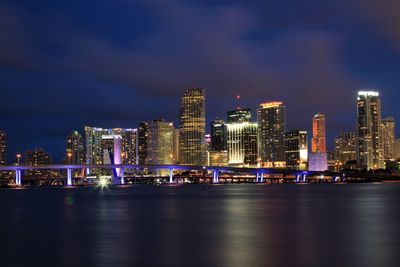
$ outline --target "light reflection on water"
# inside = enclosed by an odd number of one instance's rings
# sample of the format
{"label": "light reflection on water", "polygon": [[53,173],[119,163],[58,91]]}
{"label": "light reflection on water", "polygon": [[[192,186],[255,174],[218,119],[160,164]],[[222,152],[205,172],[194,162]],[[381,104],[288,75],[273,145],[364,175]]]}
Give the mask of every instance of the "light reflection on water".
{"label": "light reflection on water", "polygon": [[269,186],[241,185],[208,186],[196,185],[174,187],[134,186],[130,187],[94,188],[77,188],[73,190],[60,188],[32,188],[25,190],[0,190],[0,246],[1,266],[234,266],[400,266],[400,258],[397,251],[400,247],[400,231],[399,227],[400,211],[398,205],[400,198],[400,183],[387,184],[328,185],[318,184],[305,186],[291,185],[273,185]]}

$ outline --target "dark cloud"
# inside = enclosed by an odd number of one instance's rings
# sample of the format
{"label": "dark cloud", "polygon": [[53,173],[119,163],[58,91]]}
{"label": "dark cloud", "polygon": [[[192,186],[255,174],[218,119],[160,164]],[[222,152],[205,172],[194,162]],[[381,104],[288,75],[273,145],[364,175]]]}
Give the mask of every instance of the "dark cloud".
{"label": "dark cloud", "polygon": [[[177,121],[179,97],[185,87],[207,87],[208,119],[225,117],[226,111],[235,105],[234,96],[241,93],[244,105],[255,109],[260,102],[272,100],[284,100],[288,107],[289,128],[309,128],[312,115],[318,111],[327,113],[331,138],[339,131],[354,129],[354,102],[356,90],[374,80],[378,86],[385,85],[390,92],[396,92],[385,84],[382,77],[371,77],[369,69],[355,55],[354,43],[363,44],[366,37],[380,36],[382,27],[390,40],[396,40],[398,26],[394,0],[389,7],[378,7],[369,0],[357,10],[353,6],[358,0],[348,3],[343,1],[326,3],[311,0],[274,2],[268,1],[164,1],[160,0],[132,1],[98,1],[95,5],[91,2],[71,1],[16,1],[0,7],[0,83],[3,98],[10,99],[0,107],[0,118],[9,132],[23,140],[25,133],[18,131],[22,125],[36,125],[29,140],[21,142],[28,146],[36,141],[44,144],[47,136],[52,140],[52,151],[62,151],[66,134],[73,128],[80,128],[84,125],[134,127],[138,121],[162,117]],[[365,43],[359,48],[374,55],[374,61],[379,60],[379,54]],[[370,20],[377,27],[372,31],[363,23]],[[382,68],[377,75],[388,73]],[[382,41],[378,47],[388,45]],[[398,67],[399,61],[391,63]],[[18,125],[12,119],[18,119]]]}

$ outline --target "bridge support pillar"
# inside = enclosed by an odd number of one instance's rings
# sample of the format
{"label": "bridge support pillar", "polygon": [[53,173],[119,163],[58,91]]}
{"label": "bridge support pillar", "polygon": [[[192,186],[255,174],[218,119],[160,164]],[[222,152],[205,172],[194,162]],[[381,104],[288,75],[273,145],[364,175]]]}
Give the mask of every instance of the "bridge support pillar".
{"label": "bridge support pillar", "polygon": [[306,182],[306,179],[307,175],[305,174],[303,174],[303,177],[302,182]]}
{"label": "bridge support pillar", "polygon": [[125,179],[124,168],[121,168],[120,171],[120,180],[121,178],[120,182],[122,186],[123,185],[125,184]]}
{"label": "bridge support pillar", "polygon": [[259,182],[262,183],[264,182],[264,173],[262,172],[260,173]]}
{"label": "bridge support pillar", "polygon": [[259,177],[260,173],[258,171],[256,174],[256,183],[260,182],[259,181]]}
{"label": "bridge support pillar", "polygon": [[73,169],[69,168],[67,170],[67,186],[72,186],[72,170]]}
{"label": "bridge support pillar", "polygon": [[18,184],[18,186],[22,184],[21,173],[22,173],[20,169],[19,171],[17,168],[16,173],[16,178],[15,182],[17,186]]}
{"label": "bridge support pillar", "polygon": [[169,175],[169,183],[173,183],[173,170],[171,167],[170,169],[169,172],[170,170]]}
{"label": "bridge support pillar", "polygon": [[218,170],[214,170],[213,173],[213,183],[219,183],[219,171]]}
{"label": "bridge support pillar", "polygon": [[296,174],[296,177],[295,182],[299,182],[300,180],[300,174]]}

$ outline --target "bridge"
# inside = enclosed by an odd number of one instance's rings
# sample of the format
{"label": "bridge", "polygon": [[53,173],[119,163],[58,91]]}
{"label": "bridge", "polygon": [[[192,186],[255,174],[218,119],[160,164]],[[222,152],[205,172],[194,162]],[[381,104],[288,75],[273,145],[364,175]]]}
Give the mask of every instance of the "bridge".
{"label": "bridge", "polygon": [[165,170],[169,173],[168,182],[172,184],[175,182],[174,177],[174,171],[198,171],[212,173],[212,183],[219,183],[221,174],[244,174],[252,176],[249,179],[257,183],[264,183],[268,178],[271,182],[274,180],[283,180],[294,182],[302,182],[319,181],[329,179],[333,182],[342,182],[351,179],[356,179],[364,181],[372,181],[395,180],[400,181],[400,176],[353,172],[329,172],[331,171],[321,172],[296,170],[285,168],[252,168],[225,166],[201,166],[179,165],[131,165],[119,164],[97,165],[69,165],[62,164],[58,165],[46,165],[30,166],[24,165],[4,166],[0,166],[0,171],[8,171],[15,172],[15,185],[22,185],[22,172],[36,170],[66,170],[67,176],[64,183],[68,186],[74,186],[73,170],[80,170],[107,169],[114,170],[118,175],[119,184],[125,184],[125,170],[141,170],[158,171]]}

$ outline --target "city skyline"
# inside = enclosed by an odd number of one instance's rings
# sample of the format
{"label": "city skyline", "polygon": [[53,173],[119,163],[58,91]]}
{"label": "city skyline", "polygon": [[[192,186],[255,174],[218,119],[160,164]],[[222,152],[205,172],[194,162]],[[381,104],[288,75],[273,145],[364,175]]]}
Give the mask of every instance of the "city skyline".
{"label": "city skyline", "polygon": [[[260,113],[260,108],[273,108],[277,106],[282,106],[286,109],[283,102],[278,102],[276,101],[259,103],[257,108],[240,108],[240,95],[235,96],[237,103],[236,109],[227,111],[227,117],[225,123],[230,121],[235,122],[236,120],[241,121],[248,121],[257,124],[257,121],[259,119],[257,113]],[[70,136],[67,135],[64,139],[64,144],[63,151],[59,151],[55,154],[50,150],[47,149],[42,146],[33,146],[17,152],[11,155],[10,155],[10,147],[8,144],[8,139],[7,132],[3,130],[4,133],[7,139],[7,153],[6,157],[9,164],[17,161],[17,155],[24,155],[25,151],[39,149],[43,149],[51,155],[55,162],[68,162],[68,144]],[[335,143],[340,134],[358,130],[355,128],[340,132],[337,136],[333,136],[332,139],[326,138],[326,145],[328,152],[334,153],[336,145]],[[290,125],[285,127],[286,133],[297,129],[301,129],[309,132],[313,132],[314,121],[316,116],[323,115],[324,121],[326,116],[319,112],[313,116],[313,120],[310,125],[299,128],[291,128]],[[179,121],[179,117],[171,119],[160,118],[151,120],[145,123],[160,120],[170,120],[172,125],[176,125],[176,130],[179,130],[179,123],[174,123],[174,121]],[[85,125],[80,129],[76,129],[70,130],[69,134],[84,134],[89,125]],[[205,133],[209,133],[213,130],[211,128],[212,121],[206,115],[205,118],[207,123],[203,126],[206,128]],[[361,94],[367,93],[378,94],[379,96],[379,106],[381,106],[381,95],[379,92],[371,91],[358,91],[358,99]],[[92,128],[105,131],[122,130],[124,129],[119,127],[106,128],[102,128],[97,126]],[[314,148],[312,144],[313,140],[312,135],[307,136],[309,145],[308,150],[312,153]],[[203,90],[201,94],[206,105],[206,88],[193,88],[193,90]],[[132,127],[126,129],[137,131],[144,122],[139,122]],[[383,127],[383,122],[387,119],[395,120],[393,116],[382,118],[382,126],[379,121],[379,127]],[[140,141],[137,136],[135,141],[139,145],[136,156],[139,157]],[[326,130],[326,136],[331,136],[330,132]],[[383,142],[382,145],[381,152],[383,160]],[[218,120],[224,116],[219,116],[213,121]],[[258,153],[259,159],[262,159],[262,154]],[[191,89],[186,89],[184,95]],[[380,114],[384,109],[380,107]],[[67,139],[67,144],[65,144],[65,139]],[[204,158],[202,161],[207,162]],[[284,116],[284,120],[286,120],[286,116]],[[328,129],[330,127],[323,126]],[[396,127],[392,127],[394,131]],[[260,145],[260,141],[256,141]],[[59,153],[60,157],[56,157]],[[136,163],[136,159],[132,162]],[[395,134],[394,138],[398,135]],[[259,126],[261,122],[258,122]]]}

